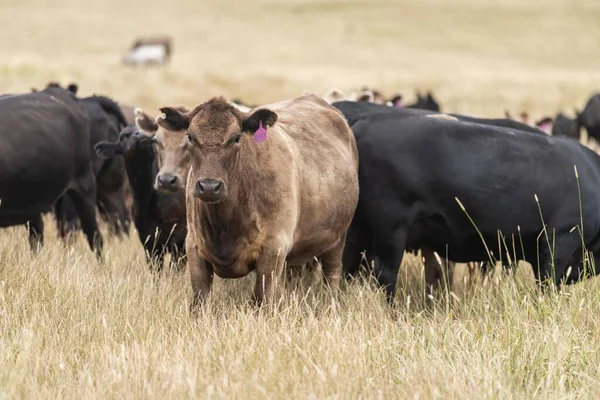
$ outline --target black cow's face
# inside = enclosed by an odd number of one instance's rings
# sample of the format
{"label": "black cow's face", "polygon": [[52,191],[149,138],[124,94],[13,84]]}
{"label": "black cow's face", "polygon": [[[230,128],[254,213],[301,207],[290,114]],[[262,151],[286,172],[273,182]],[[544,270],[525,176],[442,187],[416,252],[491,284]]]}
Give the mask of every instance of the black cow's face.
{"label": "black cow's face", "polygon": [[118,154],[121,154],[127,157],[137,150],[151,148],[153,141],[152,137],[142,132],[134,125],[129,125],[122,130],[116,142],[99,142],[95,147],[96,153],[100,156],[106,158],[111,158]]}

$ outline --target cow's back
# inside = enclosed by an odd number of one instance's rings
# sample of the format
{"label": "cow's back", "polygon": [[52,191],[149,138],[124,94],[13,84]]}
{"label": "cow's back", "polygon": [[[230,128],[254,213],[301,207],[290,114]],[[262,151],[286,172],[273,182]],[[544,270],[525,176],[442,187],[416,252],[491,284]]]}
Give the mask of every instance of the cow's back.
{"label": "cow's back", "polygon": [[472,226],[472,219],[488,244],[496,242],[498,230],[506,236],[519,235],[526,241],[535,241],[543,227],[540,211],[549,227],[559,230],[570,229],[579,222],[578,183],[572,165],[577,165],[582,196],[585,200],[583,213],[587,222],[586,237],[594,237],[600,228],[600,221],[594,207],[599,202],[600,164],[596,155],[577,144],[564,139],[522,132],[517,134],[509,129],[455,121],[442,121],[426,118],[402,119],[380,113],[354,126],[361,157],[360,177],[362,186],[359,208],[366,210],[372,230],[393,222],[395,218],[410,212],[415,224],[408,237],[409,248],[428,247],[447,255],[454,261],[486,260],[487,256],[481,244],[481,239]]}
{"label": "cow's back", "polygon": [[[367,118],[373,114],[381,114],[386,113],[395,115],[399,118],[408,118],[436,114],[440,114],[437,112],[423,109],[400,107],[392,107],[384,105],[362,102],[342,101],[333,103],[333,106],[340,110],[348,121],[351,126],[362,119]],[[541,134],[546,134],[541,130],[514,120],[503,118],[479,118],[455,113],[449,115],[462,121],[515,129],[532,133]]]}
{"label": "cow's back", "polygon": [[83,110],[78,103],[61,90],[47,90],[42,92],[13,96],[0,99],[0,117],[3,122],[0,128],[0,197],[2,201],[2,212],[9,213],[17,210],[25,212],[44,212],[68,186],[70,181],[77,175],[83,172],[89,164],[89,145],[88,120]]}

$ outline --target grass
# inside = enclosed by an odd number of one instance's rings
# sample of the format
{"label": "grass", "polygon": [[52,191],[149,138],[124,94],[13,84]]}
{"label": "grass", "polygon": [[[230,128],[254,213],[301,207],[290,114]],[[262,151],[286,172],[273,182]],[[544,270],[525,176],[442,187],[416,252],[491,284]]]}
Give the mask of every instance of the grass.
{"label": "grass", "polygon": [[[321,289],[318,276],[283,292],[276,306],[258,310],[247,304],[254,277],[235,281],[217,280],[209,306],[193,321],[187,311],[191,293],[188,275],[165,272],[158,279],[149,273],[136,235],[122,241],[108,239],[106,262],[99,265],[81,237],[69,248],[58,242],[52,224],[47,219],[47,243],[38,255],[30,254],[23,227],[0,230],[0,398],[461,398],[598,398],[600,394],[600,286],[595,278],[558,293],[540,294],[532,283],[530,266],[468,283],[463,265],[454,276],[454,293],[425,296],[420,261],[415,256],[404,257],[398,306],[391,309],[370,282],[353,281],[335,301]],[[433,89],[446,111],[501,117],[504,110],[529,112],[534,117],[582,106],[589,95],[600,88],[600,72],[595,55],[600,53],[600,4],[594,0],[455,0],[341,1],[323,0],[166,2],[106,0],[93,7],[76,0],[0,0],[0,26],[4,37],[0,62],[0,92],[23,92],[52,80],[79,82],[82,94],[101,93],[155,112],[159,106],[182,103],[193,106],[216,94],[241,98],[252,103],[266,103],[298,95],[307,89],[320,94],[336,86],[348,92],[368,83],[390,95],[401,90],[410,101],[416,89]],[[174,36],[174,59],[167,68],[129,68],[119,65],[120,57],[137,35],[163,33]]]}
{"label": "grass", "polygon": [[[281,300],[271,308],[257,309],[247,303],[252,289],[252,277],[234,281],[217,280],[213,298],[195,321],[188,315],[189,284],[187,275],[166,272],[158,279],[147,270],[137,238],[108,242],[107,263],[100,265],[80,237],[70,250],[51,236],[39,255],[29,253],[23,229],[12,228],[0,232],[0,273],[0,398],[278,398],[289,396],[296,398],[538,398],[595,398],[600,392],[600,330],[600,289],[596,280],[590,280],[563,293],[540,294],[522,270],[515,275],[499,274],[461,291],[457,283],[457,294],[430,298],[422,295],[422,280],[406,277],[397,307],[391,309],[369,282],[356,281],[349,284],[336,301],[320,287],[319,275],[305,277],[304,283],[282,291]],[[418,269],[418,259],[408,256],[405,271]]]}

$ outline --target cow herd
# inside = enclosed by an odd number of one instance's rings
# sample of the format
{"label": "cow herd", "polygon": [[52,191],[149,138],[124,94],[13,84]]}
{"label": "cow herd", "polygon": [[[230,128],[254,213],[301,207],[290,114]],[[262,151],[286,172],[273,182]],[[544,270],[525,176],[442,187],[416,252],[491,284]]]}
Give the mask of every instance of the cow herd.
{"label": "cow herd", "polygon": [[269,299],[285,268],[297,268],[320,261],[326,283],[335,290],[344,276],[354,276],[364,268],[373,273],[391,300],[395,293],[396,279],[405,251],[422,251],[427,285],[438,285],[454,262],[474,262],[510,265],[521,259],[530,263],[539,284],[572,283],[595,273],[594,255],[600,254],[600,156],[578,142],[580,129],[585,128],[589,137],[600,140],[600,95],[593,96],[574,120],[560,113],[553,121],[551,136],[539,128],[507,118],[488,119],[440,112],[440,105],[431,93],[419,97],[415,104],[403,106],[401,95],[385,100],[379,92],[366,90],[347,99],[339,90],[322,97],[309,94],[273,104],[251,107],[216,97],[192,108],[178,106],[161,108],[158,118],[103,96],[77,97],[77,86],[52,83],[42,90],[0,96],[1,135],[0,156],[0,226],[26,225],[34,252],[43,244],[43,213],[53,212],[61,238],[80,228],[98,257],[102,257],[103,240],[95,215],[106,221],[113,235],[129,234],[132,219],[151,269],[161,269],[167,254],[173,267],[181,270],[187,263],[193,290],[193,306],[199,305],[210,293],[213,276],[235,279],[256,271],[254,299],[259,304]]}

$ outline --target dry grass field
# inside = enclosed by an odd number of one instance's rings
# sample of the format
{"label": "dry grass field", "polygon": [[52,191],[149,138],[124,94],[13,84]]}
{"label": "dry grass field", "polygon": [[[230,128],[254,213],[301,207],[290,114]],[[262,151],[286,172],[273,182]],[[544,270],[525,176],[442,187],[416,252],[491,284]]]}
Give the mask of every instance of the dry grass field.
{"label": "dry grass field", "polygon": [[[423,293],[419,259],[408,256],[401,274],[410,274],[393,310],[368,282],[352,282],[335,300],[320,287],[318,275],[282,292],[280,303],[260,310],[248,305],[253,277],[235,281],[218,280],[210,303],[195,320],[188,315],[189,276],[166,271],[158,278],[149,272],[135,234],[123,241],[107,238],[105,263],[98,263],[81,237],[69,248],[59,242],[51,219],[46,219],[46,245],[37,256],[30,252],[23,227],[0,230],[0,398],[114,398],[118,399],[213,398],[355,398],[465,399],[498,398],[600,398],[600,284],[594,278],[560,293],[539,294],[526,268],[466,286],[458,275],[454,292],[427,298]],[[596,0],[366,0],[162,1],[0,0],[0,93],[26,91],[52,80],[79,83],[82,94],[101,93],[155,112],[158,106],[181,103],[193,106],[214,95],[238,96],[249,102],[266,103],[300,94],[305,89],[321,94],[335,86],[349,92],[367,83],[390,94],[400,90],[411,100],[415,89],[434,89],[445,110],[489,116],[526,110],[536,116],[581,107],[592,91],[600,89],[600,3]],[[136,35],[163,33],[174,36],[174,58],[166,68],[126,68],[119,60]]]}

